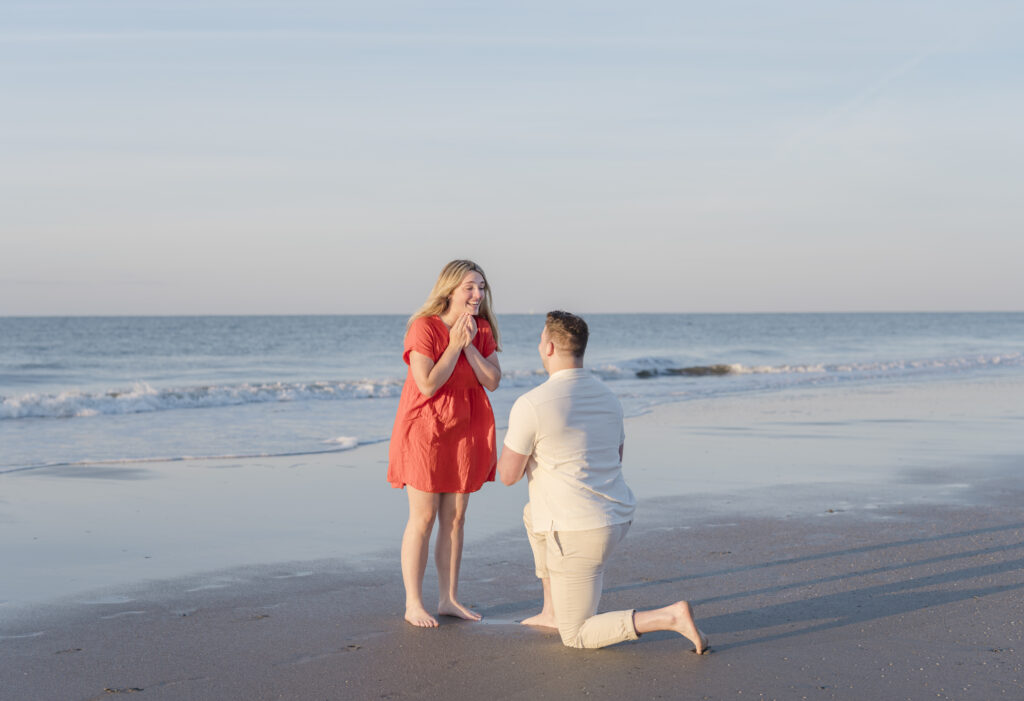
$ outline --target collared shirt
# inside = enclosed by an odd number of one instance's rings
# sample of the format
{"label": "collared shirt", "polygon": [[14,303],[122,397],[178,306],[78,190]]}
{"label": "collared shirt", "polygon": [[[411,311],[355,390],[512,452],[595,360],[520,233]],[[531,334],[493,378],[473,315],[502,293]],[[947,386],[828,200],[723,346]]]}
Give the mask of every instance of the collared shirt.
{"label": "collared shirt", "polygon": [[624,440],[623,410],[617,397],[596,377],[585,368],[561,370],[552,374],[546,382],[523,395],[513,404],[504,445],[517,453],[530,456],[526,469],[533,526],[537,531],[588,530],[631,521],[635,507],[635,497],[623,478],[619,449]]}

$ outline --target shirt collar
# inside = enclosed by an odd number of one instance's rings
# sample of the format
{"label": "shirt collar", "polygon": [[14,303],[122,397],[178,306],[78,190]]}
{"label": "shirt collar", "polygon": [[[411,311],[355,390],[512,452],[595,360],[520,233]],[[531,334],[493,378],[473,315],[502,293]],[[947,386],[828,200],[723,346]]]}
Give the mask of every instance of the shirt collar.
{"label": "shirt collar", "polygon": [[569,368],[557,371],[549,376],[549,380],[562,379],[570,379],[589,375],[590,371],[585,368]]}

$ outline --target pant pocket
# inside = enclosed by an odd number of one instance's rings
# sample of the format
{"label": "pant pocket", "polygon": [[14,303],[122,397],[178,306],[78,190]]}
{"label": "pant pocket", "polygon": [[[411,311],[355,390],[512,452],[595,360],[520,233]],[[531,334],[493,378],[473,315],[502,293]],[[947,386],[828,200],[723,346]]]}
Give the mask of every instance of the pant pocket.
{"label": "pant pocket", "polygon": [[556,531],[550,531],[548,535],[558,552],[561,557],[566,556],[564,551],[559,533]]}

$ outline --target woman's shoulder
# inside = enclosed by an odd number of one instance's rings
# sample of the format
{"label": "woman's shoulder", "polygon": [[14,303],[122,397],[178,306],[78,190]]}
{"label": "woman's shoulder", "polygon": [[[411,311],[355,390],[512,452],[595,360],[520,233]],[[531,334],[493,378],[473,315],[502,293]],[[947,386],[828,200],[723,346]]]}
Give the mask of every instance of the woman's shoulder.
{"label": "woman's shoulder", "polygon": [[489,322],[485,317],[481,316],[476,316],[475,319],[479,330],[491,331],[491,326]]}
{"label": "woman's shoulder", "polygon": [[441,322],[437,316],[422,316],[411,320],[408,326],[406,334],[407,343],[411,339],[435,339],[441,336],[439,325],[443,328],[443,322]]}
{"label": "woman's shoulder", "polygon": [[443,325],[439,317],[435,315],[428,316],[420,316],[415,318],[410,321],[409,326],[410,331],[414,329],[423,330],[432,330],[437,328],[439,324]]}

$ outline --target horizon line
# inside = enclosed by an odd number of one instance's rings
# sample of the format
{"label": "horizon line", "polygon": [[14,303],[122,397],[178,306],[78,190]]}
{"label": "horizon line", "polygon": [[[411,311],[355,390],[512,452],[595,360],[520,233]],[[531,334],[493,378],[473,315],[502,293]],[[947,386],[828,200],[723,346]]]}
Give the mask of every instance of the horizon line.
{"label": "horizon line", "polygon": [[[601,316],[624,315],[649,316],[680,315],[742,315],[746,316],[763,315],[845,315],[889,314],[896,315],[919,314],[1024,314],[1024,309],[979,309],[957,310],[942,309],[920,310],[853,310],[710,311],[592,311],[572,312],[581,315],[597,315]],[[242,317],[332,317],[355,316],[387,316],[406,317],[412,315],[400,312],[267,312],[227,313],[222,312],[200,313],[176,313],[57,313],[35,314],[0,314],[0,319],[87,318],[219,318]],[[542,316],[548,312],[524,311],[496,312],[496,316]]]}

